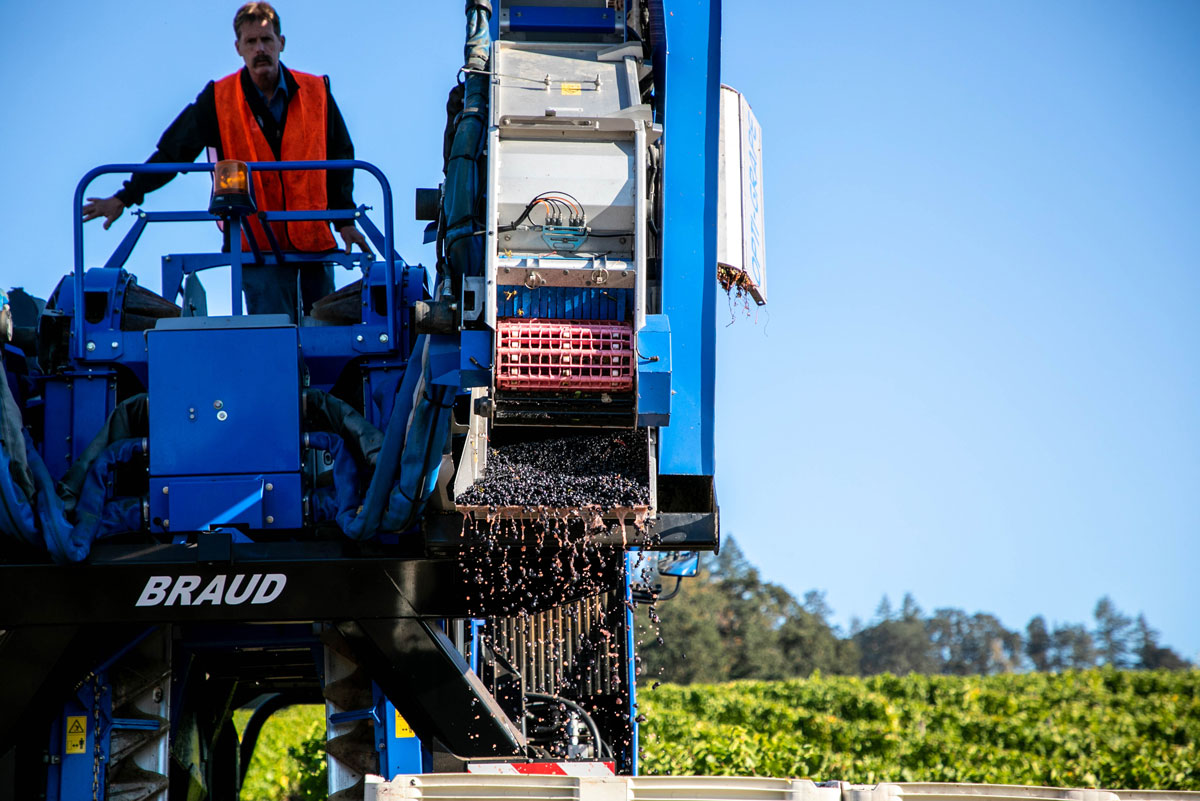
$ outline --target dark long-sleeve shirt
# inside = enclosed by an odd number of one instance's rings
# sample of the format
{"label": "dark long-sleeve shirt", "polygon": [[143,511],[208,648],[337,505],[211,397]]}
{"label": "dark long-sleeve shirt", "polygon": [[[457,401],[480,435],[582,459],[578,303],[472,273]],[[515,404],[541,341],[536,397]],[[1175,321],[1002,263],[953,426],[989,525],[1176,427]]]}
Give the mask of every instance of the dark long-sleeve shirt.
{"label": "dark long-sleeve shirt", "polygon": [[[190,163],[207,148],[214,148],[219,159],[224,157],[215,100],[215,84],[211,80],[193,102],[182,111],[161,136],[156,149],[146,163]],[[244,68],[240,71],[243,92],[276,159],[280,159],[283,131],[287,121],[287,110],[285,106],[280,124],[276,122],[251,79],[248,70]],[[325,85],[327,95],[326,154],[327,159],[354,159],[354,148],[343,118],[329,88],[329,82],[326,76]],[[140,205],[146,193],[162,187],[176,175],[172,174],[134,174],[115,195],[127,206]],[[353,199],[353,170],[329,170],[327,174],[327,200],[329,209],[351,209],[355,207]],[[298,90],[298,85],[291,73],[281,63],[280,68],[286,83],[289,102]]]}

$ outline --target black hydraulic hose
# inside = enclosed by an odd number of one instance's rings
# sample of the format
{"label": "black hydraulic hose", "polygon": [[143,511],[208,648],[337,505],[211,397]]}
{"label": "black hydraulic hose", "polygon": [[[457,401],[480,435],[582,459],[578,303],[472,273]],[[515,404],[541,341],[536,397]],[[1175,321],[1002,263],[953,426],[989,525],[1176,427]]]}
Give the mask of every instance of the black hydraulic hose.
{"label": "black hydraulic hose", "polygon": [[442,289],[455,298],[462,287],[462,279],[472,267],[472,238],[476,227],[475,213],[480,194],[477,184],[478,159],[486,132],[487,101],[490,82],[484,71],[488,63],[491,45],[489,23],[491,12],[490,3],[485,0],[470,0],[467,4],[467,39],[465,49],[465,81],[462,111],[459,115],[446,165],[445,192],[442,211],[445,254],[451,281]]}
{"label": "black hydraulic hose", "polygon": [[63,501],[64,510],[71,511],[75,506],[91,466],[111,444],[120,440],[149,436],[148,394],[142,393],[133,396],[118,404],[97,434],[68,470],[57,486],[57,493]]}
{"label": "black hydraulic hose", "polygon": [[353,408],[350,404],[335,396],[320,390],[311,388],[303,390],[303,412],[306,431],[327,431],[338,435],[345,443],[360,469],[363,482],[368,484],[373,476],[384,439],[384,433]]}
{"label": "black hydraulic hose", "polygon": [[[367,489],[361,511],[353,522],[352,530],[344,532],[353,539],[368,539],[376,533],[388,502],[392,486],[400,467],[401,456],[406,438],[408,420],[413,408],[412,400],[423,372],[423,366],[426,358],[427,336],[422,334],[418,339],[409,360],[404,376],[395,392],[391,414],[384,432],[374,474]],[[404,402],[403,398],[410,398],[409,402]]]}
{"label": "black hydraulic hose", "polygon": [[289,692],[272,695],[254,710],[244,730],[239,747],[239,786],[244,783],[257,742],[263,726],[272,714],[289,706],[313,703],[314,699],[306,695]]}
{"label": "black hydraulic hose", "polygon": [[527,692],[525,697],[548,704],[561,704],[575,711],[582,717],[592,736],[597,757],[601,757],[607,744],[602,739],[597,725],[592,717],[580,704],[564,697],[534,692]]}

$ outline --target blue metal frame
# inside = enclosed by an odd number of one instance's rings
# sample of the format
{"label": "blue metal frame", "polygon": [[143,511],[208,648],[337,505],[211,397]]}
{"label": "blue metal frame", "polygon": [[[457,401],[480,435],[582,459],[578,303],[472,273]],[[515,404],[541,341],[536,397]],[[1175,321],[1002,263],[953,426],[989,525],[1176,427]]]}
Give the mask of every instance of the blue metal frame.
{"label": "blue metal frame", "polygon": [[377,735],[376,747],[379,755],[381,772],[388,779],[399,774],[411,774],[428,772],[432,765],[431,752],[411,730],[391,701],[375,686],[376,707],[374,716]]}
{"label": "blue metal frame", "polygon": [[[57,768],[49,770],[46,797],[49,801],[64,801],[86,797],[84,789],[92,786],[93,780],[103,789],[111,753],[111,736],[115,730],[159,730],[161,722],[154,720],[113,717],[112,689],[109,683],[109,672],[114,664],[157,629],[151,626],[127,643],[108,659],[88,674],[51,728],[50,741],[47,751],[51,765]],[[71,719],[84,717],[84,747],[82,752],[66,753],[68,726]]]}
{"label": "blue metal frame", "polygon": [[637,697],[637,667],[635,633],[634,608],[631,578],[633,574],[635,560],[640,557],[639,549],[630,549],[625,553],[624,610],[625,618],[627,687],[629,688],[627,713],[629,717],[631,734],[629,748],[629,759],[630,775],[637,776],[639,772],[639,751],[640,727],[637,718],[638,714]]}
{"label": "blue metal frame", "polygon": [[508,29],[514,32],[620,34],[624,29],[624,17],[614,9],[597,7],[541,6],[506,5],[509,12]]}
{"label": "blue metal frame", "polygon": [[[655,40],[660,121],[665,123],[663,181],[663,308],[673,330],[671,425],[661,432],[659,473],[713,476],[716,327],[716,223],[717,217],[721,0],[651,0]],[[667,45],[679,56],[667,59]]]}
{"label": "blue metal frame", "polygon": [[[374,225],[363,227],[381,250],[385,268],[386,300],[388,309],[395,309],[394,287],[395,269],[393,203],[390,183],[379,168],[368,162],[356,160],[326,160],[322,161],[248,162],[251,172],[259,168],[274,171],[347,169],[360,169],[373,175],[380,184],[383,196],[385,229],[382,243],[378,243],[378,232]],[[88,186],[100,175],[118,173],[169,174],[213,171],[215,165],[210,163],[156,163],[152,164],[113,164],[97,167],[87,172],[77,185],[73,200],[74,274],[74,300],[76,309],[83,309],[84,244],[82,216],[79,212]],[[108,266],[123,266],[148,222],[218,221],[218,217],[206,211],[178,212],[139,212],[137,222],[108,262]],[[240,221],[235,218],[229,224],[232,310],[235,315],[241,315],[241,275],[243,264],[260,261],[260,257],[249,260],[241,250]],[[266,221],[323,220],[362,220],[362,210],[265,212],[261,217]],[[78,360],[86,359],[83,318],[76,313],[73,322],[71,355]],[[396,343],[396,320],[390,315],[387,322],[388,343]]]}

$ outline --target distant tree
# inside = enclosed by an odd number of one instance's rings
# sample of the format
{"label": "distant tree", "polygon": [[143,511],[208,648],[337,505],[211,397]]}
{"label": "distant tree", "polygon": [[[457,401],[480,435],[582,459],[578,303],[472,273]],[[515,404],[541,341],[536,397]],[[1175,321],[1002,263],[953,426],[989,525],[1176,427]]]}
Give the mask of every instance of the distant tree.
{"label": "distant tree", "polygon": [[839,629],[830,622],[833,611],[826,601],[824,591],[812,590],[805,593],[801,613],[790,616],[780,629],[780,644],[794,675],[806,676],[818,669],[827,674],[850,675],[857,674],[860,655],[858,647],[851,638],[841,638]]}
{"label": "distant tree", "polygon": [[641,675],[640,684],[645,685],[658,681],[686,684],[694,682],[716,682],[729,680],[730,656],[724,645],[716,614],[726,600],[719,589],[702,574],[697,579],[684,581],[678,595],[670,600],[638,611],[636,636],[640,643]]}
{"label": "distant tree", "polygon": [[771,680],[785,678],[788,674],[783,654],[778,641],[778,630],[792,610],[788,608],[788,601],[796,602],[782,587],[762,582],[756,569],[752,567],[733,577],[721,579],[717,585],[724,597],[724,603],[718,616],[718,624],[724,646],[731,656],[729,679],[756,679]]}
{"label": "distant tree", "polygon": [[722,541],[720,552],[716,554],[707,554],[703,562],[713,579],[719,580],[745,578],[751,571],[757,572],[748,560],[739,545],[731,536]]}
{"label": "distant tree", "polygon": [[1052,670],[1077,669],[1084,669],[1096,666],[1097,654],[1092,636],[1082,624],[1065,624],[1056,626],[1051,636],[1051,655],[1049,660]]}
{"label": "distant tree", "polygon": [[851,675],[858,673],[859,651],[853,640],[840,639],[824,618],[810,612],[805,608],[791,610],[778,630],[779,644],[789,676],[808,676],[817,669],[826,674]]}
{"label": "distant tree", "polygon": [[932,673],[937,671],[939,665],[923,621],[919,620],[884,619],[854,635],[853,640],[860,652],[860,671],[867,675],[885,672],[901,675],[912,673]]}
{"label": "distant tree", "polygon": [[656,605],[654,614],[661,619],[661,635],[648,616],[639,628],[643,675],[658,680],[682,683],[754,679],[770,680],[810,675],[815,669],[830,674],[856,673],[859,653],[853,641],[840,640],[826,619],[832,613],[820,592],[809,592],[803,605],[782,586],[763,581],[758,570],[751,565],[731,537],[723,545],[721,554],[703,559],[698,577],[685,582],[678,597]]}
{"label": "distant tree", "polygon": [[1021,661],[1022,640],[1020,634],[1006,629],[995,616],[984,613],[968,615],[960,609],[938,609],[925,625],[939,665],[939,672],[958,675],[989,674],[1012,671]]}
{"label": "distant tree", "polygon": [[892,620],[894,616],[893,608],[887,594],[884,594],[879,604],[876,609],[875,616],[876,620],[882,622]]}
{"label": "distant tree", "polygon": [[1050,634],[1043,616],[1039,615],[1031,619],[1026,629],[1025,652],[1036,671],[1044,672],[1051,669],[1050,661],[1052,642]]}
{"label": "distant tree", "polygon": [[926,630],[938,664],[937,672],[958,675],[964,675],[973,672],[970,665],[972,659],[966,652],[969,647],[967,643],[969,626],[968,616],[961,610],[949,608],[936,609],[933,615],[926,623]]}
{"label": "distant tree", "polygon": [[986,675],[1011,672],[1021,664],[1023,656],[1023,641],[1020,633],[1009,630],[993,615],[986,613],[977,613],[972,616],[969,631],[977,673]]}
{"label": "distant tree", "polygon": [[1131,666],[1130,656],[1131,652],[1132,619],[1120,612],[1110,598],[1106,595],[1097,602],[1094,612],[1094,617],[1096,622],[1095,639],[1099,655],[1103,658],[1104,664],[1120,669]]}
{"label": "distant tree", "polygon": [[921,619],[923,612],[911,593],[906,593],[903,598],[900,615],[901,619],[907,621]]}
{"label": "distant tree", "polygon": [[829,619],[832,615],[833,611],[826,601],[825,592],[813,589],[805,593],[803,599],[803,609],[809,613],[815,616],[828,625],[831,625]]}
{"label": "distant tree", "polygon": [[1143,614],[1139,614],[1135,624],[1134,647],[1135,653],[1138,658],[1137,667],[1141,669],[1154,669],[1181,670],[1189,668],[1192,664],[1168,647],[1163,647],[1158,644],[1158,632],[1151,628]]}

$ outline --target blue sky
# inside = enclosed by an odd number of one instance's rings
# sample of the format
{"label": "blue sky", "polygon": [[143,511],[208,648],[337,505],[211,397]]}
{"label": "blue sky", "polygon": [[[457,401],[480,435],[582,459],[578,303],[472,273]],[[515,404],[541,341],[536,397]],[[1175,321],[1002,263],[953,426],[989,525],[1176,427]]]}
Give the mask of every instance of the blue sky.
{"label": "blue sky", "polygon": [[[1106,593],[1127,613],[1144,612],[1167,642],[1194,660],[1200,656],[1200,363],[1200,49],[1200,6],[1190,2],[1078,1],[787,3],[740,0],[725,7],[723,80],[744,92],[764,127],[770,305],[762,310],[723,306],[719,312],[717,454],[723,525],[767,577],[794,590],[825,589],[839,621],[870,617],[882,594],[913,593],[926,610],[946,606],[993,612],[1015,629],[1040,612],[1052,621],[1090,623],[1094,602]],[[0,5],[0,103],[8,110],[0,134],[7,181],[0,203],[10,251],[0,264],[0,286],[21,285],[45,297],[70,265],[71,198],[77,178],[95,164],[143,160],[167,124],[207,81],[238,68],[230,22],[237,3],[87,3],[66,1],[50,17],[33,3]],[[461,3],[346,2],[337,9],[315,0],[281,0],[287,65],[328,75],[361,157],[382,166],[395,188],[399,250],[411,263],[433,260],[409,214],[413,187],[438,184],[445,94],[461,61]],[[148,236],[133,267],[144,285],[157,288],[157,255],[212,247],[212,230],[178,228]],[[149,208],[201,206],[207,190],[193,178],[150,195]],[[89,265],[103,260],[119,235],[88,226]],[[120,181],[101,179],[96,193],[110,194]]]}

